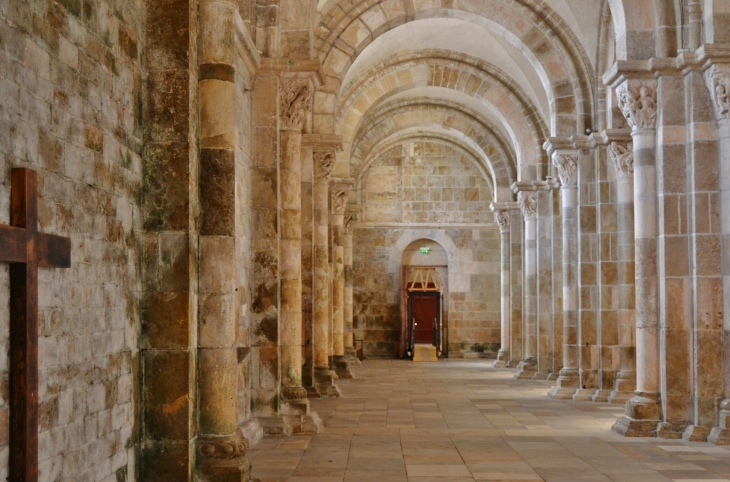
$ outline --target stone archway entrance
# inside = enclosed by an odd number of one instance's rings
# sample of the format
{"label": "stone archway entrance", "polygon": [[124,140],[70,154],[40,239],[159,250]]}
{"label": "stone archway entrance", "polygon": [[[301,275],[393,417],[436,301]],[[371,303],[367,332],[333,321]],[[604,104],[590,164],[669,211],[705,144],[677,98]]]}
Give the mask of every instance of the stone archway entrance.
{"label": "stone archway entrance", "polygon": [[448,290],[448,260],[446,252],[439,243],[428,239],[419,239],[409,244],[403,252],[401,270],[401,341],[400,358],[413,357],[415,344],[435,347],[437,356],[448,356],[444,349],[448,344],[448,325],[445,318],[444,300]]}

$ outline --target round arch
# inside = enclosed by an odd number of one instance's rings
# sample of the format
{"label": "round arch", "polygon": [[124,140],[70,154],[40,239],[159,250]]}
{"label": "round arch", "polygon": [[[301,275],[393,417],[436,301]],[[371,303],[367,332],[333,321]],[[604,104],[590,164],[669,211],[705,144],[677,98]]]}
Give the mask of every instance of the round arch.
{"label": "round arch", "polygon": [[348,6],[339,4],[339,9],[332,8],[316,29],[315,49],[323,63],[326,74],[334,78],[335,83],[341,82],[353,62],[374,39],[405,23],[430,18],[454,18],[477,24],[505,39],[521,52],[541,78],[545,89],[555,99],[577,99],[577,109],[570,115],[560,119],[552,135],[569,135],[582,132],[591,125],[592,103],[591,63],[582,46],[564,20],[543,0],[500,0],[483,6],[481,2],[456,2],[445,5],[439,0],[414,4],[408,1],[365,0]]}

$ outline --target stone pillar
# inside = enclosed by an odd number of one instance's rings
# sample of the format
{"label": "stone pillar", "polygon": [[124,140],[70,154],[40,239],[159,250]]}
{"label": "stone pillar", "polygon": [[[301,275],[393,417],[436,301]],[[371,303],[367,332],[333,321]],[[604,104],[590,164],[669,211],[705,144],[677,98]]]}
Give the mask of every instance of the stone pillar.
{"label": "stone pillar", "polygon": [[236,281],[237,273],[236,260],[235,146],[235,92],[234,45],[226,40],[235,37],[234,22],[237,6],[236,0],[202,0],[199,5],[200,32],[199,43],[200,161],[199,178],[200,214],[198,256],[199,267],[198,286],[198,402],[198,432],[196,442],[196,477],[224,481],[250,480],[250,465],[246,457],[246,445],[237,434],[237,352]]}
{"label": "stone pillar", "polygon": [[572,151],[561,149],[552,149],[551,153],[553,165],[558,169],[561,185],[562,250],[563,272],[563,365],[561,369],[555,386],[550,389],[549,396],[555,399],[572,399],[579,387],[578,362],[578,224],[577,201],[578,197],[577,180],[578,156]]}
{"label": "stone pillar", "polygon": [[537,264],[536,238],[537,220],[537,190],[525,190],[525,186],[518,186],[516,182],[513,188],[517,191],[518,204],[524,219],[524,226],[523,295],[524,305],[523,303],[524,350],[522,359],[519,364],[515,378],[531,378],[535,375],[537,367],[536,359],[537,351],[537,304],[536,300]]}
{"label": "stone pillar", "polygon": [[626,404],[626,413],[613,425],[613,430],[621,434],[631,436],[653,436],[661,419],[659,375],[660,366],[659,345],[657,258],[656,143],[656,81],[650,78],[626,80],[622,76],[615,85],[619,107],[632,129],[634,165],[634,199],[636,326],[636,361],[637,383],[635,394]]}
{"label": "stone pillar", "polygon": [[332,213],[331,217],[332,235],[332,251],[333,263],[332,296],[333,350],[332,367],[340,378],[352,378],[353,375],[349,368],[349,363],[345,358],[344,327],[344,289],[345,285],[344,268],[344,216],[351,184],[337,182],[332,187]]}
{"label": "stone pillar", "polygon": [[720,445],[730,445],[730,63],[730,59],[724,58],[722,65],[714,62],[706,64],[705,79],[714,103],[714,111],[719,127],[720,161],[720,193],[721,217],[720,228],[722,240],[722,256],[721,260],[722,292],[723,305],[721,309],[723,314],[722,330],[723,346],[723,378],[724,384],[723,399],[720,404],[719,419],[716,427],[711,430],[708,441]]}
{"label": "stone pillar", "polygon": [[502,368],[508,365],[510,357],[511,307],[510,298],[511,294],[510,265],[511,260],[510,239],[510,227],[509,210],[517,208],[516,203],[493,203],[489,206],[495,215],[495,220],[500,228],[501,255],[501,345],[497,355],[497,359],[494,363],[494,368]]}
{"label": "stone pillar", "polygon": [[329,367],[330,334],[329,259],[328,261],[329,225],[329,179],[335,160],[335,147],[325,149],[315,148],[314,153],[314,179],[313,194],[314,214],[313,295],[313,329],[314,361],[314,385],[321,396],[339,396],[340,392],[334,381],[338,377]]}
{"label": "stone pillar", "polygon": [[345,356],[349,363],[355,364],[357,366],[361,365],[356,353],[354,341],[354,318],[353,279],[353,233],[354,227],[357,221],[357,212],[349,212],[345,215],[344,226],[345,229],[344,240],[344,319],[345,333],[344,338],[345,352]]}
{"label": "stone pillar", "polygon": [[723,293],[722,266],[722,241],[721,160],[718,138],[703,135],[716,129],[717,124],[712,97],[708,91],[701,71],[684,71],[684,88],[686,93],[687,173],[689,268],[691,299],[690,353],[691,389],[689,424],[682,435],[684,439],[692,441],[706,441],[711,429],[718,424],[718,407],[724,396],[724,385],[717,382],[723,379],[723,365],[717,361],[723,359]]}
{"label": "stone pillar", "polygon": [[280,178],[279,188],[280,258],[280,322],[279,326],[281,375],[280,402],[280,414],[296,433],[317,433],[321,427],[321,422],[315,413],[310,413],[307,392],[302,383],[302,284],[301,261],[302,228],[301,223],[301,166],[302,128],[311,107],[313,87],[310,80],[305,78],[281,78],[279,91],[280,149],[279,174]]}
{"label": "stone pillar", "polygon": [[302,380],[303,385],[307,392],[309,398],[318,398],[319,394],[314,387],[313,376],[314,369],[313,364],[312,307],[313,259],[313,179],[314,175],[312,134],[305,134],[302,139],[301,162],[301,224],[302,228],[301,259],[302,285],[302,355],[303,359]]}
{"label": "stone pillar", "polygon": [[634,172],[633,143],[613,141],[608,147],[608,158],[616,173],[618,253],[619,294],[618,298],[619,332],[619,370],[615,379],[614,388],[608,398],[610,403],[627,403],[636,388],[636,347],[635,298],[634,207]]}
{"label": "stone pillar", "polygon": [[523,357],[523,280],[522,276],[523,270],[523,228],[524,222],[520,208],[508,211],[510,230],[510,289],[509,293],[510,305],[510,321],[509,359],[507,366],[511,368],[516,367],[521,361]]}
{"label": "stone pillar", "polygon": [[537,338],[536,347],[537,369],[534,379],[547,380],[552,374],[554,352],[553,347],[554,320],[553,311],[553,243],[554,239],[553,226],[554,203],[553,198],[553,189],[558,187],[558,183],[549,178],[544,183],[538,193],[538,207],[536,245],[537,280],[536,285]]}
{"label": "stone pillar", "polygon": [[[687,114],[687,98],[683,78],[678,71],[668,71],[659,76],[655,97],[650,94],[650,87],[645,85],[639,88],[638,95],[644,106],[643,113],[656,119],[657,146],[656,153],[657,229],[657,257],[660,382],[662,420],[657,429],[657,435],[666,438],[680,438],[689,424],[691,415],[691,348],[692,299],[689,252],[690,246],[689,228],[690,230],[688,183]],[[679,99],[685,100],[681,105]]]}

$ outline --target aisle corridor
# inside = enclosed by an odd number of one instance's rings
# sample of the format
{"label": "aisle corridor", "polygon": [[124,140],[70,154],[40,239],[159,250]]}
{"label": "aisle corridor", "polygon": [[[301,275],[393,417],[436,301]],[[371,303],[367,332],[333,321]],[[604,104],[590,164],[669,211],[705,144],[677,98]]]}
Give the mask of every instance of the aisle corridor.
{"label": "aisle corridor", "polygon": [[730,482],[730,449],[705,443],[689,443],[678,440],[623,438],[609,431],[611,424],[623,411],[623,406],[601,403],[553,401],[545,395],[551,383],[515,380],[510,370],[494,370],[487,361],[442,361],[436,364],[414,364],[408,361],[366,361],[356,371],[356,379],[339,381],[344,398],[313,401],[312,408],[324,418],[326,432],[315,436],[268,437],[250,451],[256,477],[265,482],[463,482],[476,480],[569,482],[574,481],[656,482],[669,481]]}

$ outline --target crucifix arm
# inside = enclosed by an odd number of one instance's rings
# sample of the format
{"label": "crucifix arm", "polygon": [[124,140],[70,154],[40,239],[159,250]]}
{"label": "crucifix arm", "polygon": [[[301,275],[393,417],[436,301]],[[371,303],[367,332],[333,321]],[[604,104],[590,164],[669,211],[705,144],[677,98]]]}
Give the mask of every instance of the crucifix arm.
{"label": "crucifix arm", "polygon": [[[70,267],[70,239],[64,237],[42,233],[37,233],[37,258],[39,267],[49,267],[66,268]],[[27,262],[27,248],[26,229],[4,225],[0,225],[0,262],[17,263],[23,263]]]}

